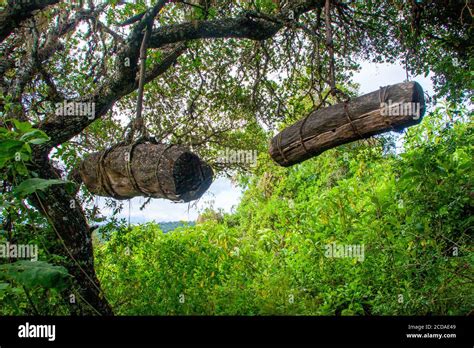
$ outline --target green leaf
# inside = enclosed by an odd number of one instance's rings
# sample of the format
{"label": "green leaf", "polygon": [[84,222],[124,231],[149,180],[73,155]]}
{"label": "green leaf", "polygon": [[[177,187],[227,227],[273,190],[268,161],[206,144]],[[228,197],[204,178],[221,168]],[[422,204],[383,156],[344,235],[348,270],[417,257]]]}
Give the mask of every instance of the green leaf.
{"label": "green leaf", "polygon": [[0,140],[0,159],[9,159],[14,157],[16,152],[18,151],[23,147],[24,143],[25,142],[17,140],[11,139],[8,139],[4,140]]}
{"label": "green leaf", "polygon": [[15,127],[18,131],[22,133],[27,133],[34,129],[33,128],[31,124],[27,122],[22,122],[15,119],[12,120]]}
{"label": "green leaf", "polygon": [[0,136],[3,137],[9,134],[10,132],[5,128],[1,128],[0,126]]}
{"label": "green leaf", "polygon": [[216,17],[217,15],[217,10],[215,8],[211,8],[208,10],[209,18],[210,19],[212,19]]}
{"label": "green leaf", "polygon": [[43,191],[52,185],[63,184],[70,183],[67,181],[56,179],[50,179],[50,180],[39,178],[33,178],[25,180],[18,185],[14,190],[14,195],[23,197],[33,193],[39,190],[43,190]]}
{"label": "green leaf", "polygon": [[403,181],[419,176],[419,173],[415,171],[411,171],[404,173],[400,178],[401,181]]}
{"label": "green leaf", "polygon": [[[15,170],[19,175],[26,176],[28,175],[28,170],[26,166],[21,162],[14,162],[14,168]],[[24,155],[23,153],[22,155]]]}
{"label": "green leaf", "polygon": [[43,261],[29,261],[23,260],[10,264],[0,265],[0,279],[7,279],[15,281],[28,288],[32,288],[36,286],[47,288],[65,289],[68,285],[68,280],[70,276],[65,268],[61,266],[55,266]]}
{"label": "green leaf", "polygon": [[35,129],[35,130],[28,132],[21,136],[20,140],[23,141],[31,143],[37,145],[48,141],[50,138],[43,132],[41,130]]}

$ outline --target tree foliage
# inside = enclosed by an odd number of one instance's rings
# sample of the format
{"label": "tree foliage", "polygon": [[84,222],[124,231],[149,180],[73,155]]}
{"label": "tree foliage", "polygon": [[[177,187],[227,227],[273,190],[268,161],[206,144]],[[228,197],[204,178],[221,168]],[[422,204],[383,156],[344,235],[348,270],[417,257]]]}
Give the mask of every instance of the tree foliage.
{"label": "tree foliage", "polygon": [[[74,278],[69,294],[61,294],[62,301],[73,293],[80,301],[67,309],[72,313],[113,315],[95,274],[91,233],[102,219],[91,195],[83,188],[79,191],[62,184],[86,154],[109,147],[140,127],[134,118],[137,96],[140,50],[145,28],[151,25],[145,76],[144,127],[161,142],[185,144],[211,164],[218,175],[233,176],[251,171],[240,164],[223,164],[218,161],[219,152],[226,148],[265,151],[274,131],[299,119],[314,109],[334,103],[342,94],[355,95],[358,87],[350,80],[362,60],[377,62],[403,62],[408,74],[432,74],[437,98],[447,98],[452,104],[472,98],[473,43],[472,38],[472,6],[467,0],[419,1],[389,0],[378,1],[300,0],[294,1],[194,0],[156,1],[150,6],[146,1],[62,1],[56,0],[8,1],[0,7],[0,160],[2,239],[13,242],[42,242],[42,260],[65,266]],[[272,191],[284,188],[273,184],[274,178],[291,181],[281,168],[272,167],[267,174],[255,173],[264,188],[263,194],[274,198]],[[57,110],[69,103],[89,103],[95,107],[92,115],[65,115]],[[251,203],[249,199],[241,207],[240,217],[248,216],[248,229],[268,220],[265,215],[255,217],[244,209]],[[423,168],[412,167],[410,177],[413,183]],[[349,228],[345,218],[335,219],[343,232]],[[123,207],[118,202],[110,200],[106,203],[117,212]],[[326,182],[335,183],[342,166]],[[425,188],[423,199],[436,200]],[[114,230],[116,219],[112,216],[107,226]],[[287,172],[311,168],[311,163]],[[283,202],[274,202],[267,209],[274,209]],[[259,186],[251,184],[249,196]],[[436,164],[431,170],[441,175],[440,170]],[[450,191],[446,189],[446,199],[450,202]],[[244,175],[250,183],[257,179]]]}
{"label": "tree foliage", "polygon": [[[261,158],[257,174],[248,181],[244,197],[234,214],[226,214],[222,223],[213,220],[165,234],[154,223],[117,229],[108,241],[97,246],[97,269],[104,289],[116,313],[130,315],[187,315],[198,314],[221,315],[464,315],[472,311],[473,289],[472,276],[473,260],[471,251],[473,218],[472,178],[473,174],[473,126],[465,111],[455,115],[452,110],[438,109],[406,134],[405,150],[399,154],[384,150],[383,146],[366,143],[345,146],[288,169],[277,167],[267,159]],[[364,245],[364,257],[332,258],[326,254],[326,245]]]}

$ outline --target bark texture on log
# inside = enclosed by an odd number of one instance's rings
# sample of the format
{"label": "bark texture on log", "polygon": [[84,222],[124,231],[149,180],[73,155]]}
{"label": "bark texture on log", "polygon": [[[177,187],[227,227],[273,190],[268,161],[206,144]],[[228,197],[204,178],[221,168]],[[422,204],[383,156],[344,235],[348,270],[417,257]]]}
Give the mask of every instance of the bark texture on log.
{"label": "bark texture on log", "polygon": [[420,122],[425,111],[423,88],[417,82],[407,82],[384,87],[379,90],[353,99],[347,103],[336,104],[324,109],[314,111],[305,118],[286,128],[278,134],[271,140],[269,152],[274,161],[285,167],[293,165],[320,154],[325,151],[339,145],[361,139],[392,130],[398,131]]}
{"label": "bark texture on log", "polygon": [[[182,146],[150,143],[143,143],[132,146],[118,146],[110,150],[103,156],[102,171],[99,167],[103,151],[91,154],[82,161],[79,167],[79,173],[82,181],[91,193],[102,196],[112,197],[118,199],[127,199],[137,196],[147,196],[155,198],[164,198],[174,201],[188,202],[200,198],[212,183],[213,173],[212,169],[196,155]],[[130,174],[127,169],[128,162],[130,166]]]}

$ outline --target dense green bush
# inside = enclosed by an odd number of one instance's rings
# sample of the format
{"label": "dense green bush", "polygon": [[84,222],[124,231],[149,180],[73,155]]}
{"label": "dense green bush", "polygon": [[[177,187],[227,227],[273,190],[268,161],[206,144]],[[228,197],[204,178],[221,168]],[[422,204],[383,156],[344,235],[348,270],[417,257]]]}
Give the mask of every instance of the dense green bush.
{"label": "dense green bush", "polygon": [[[116,229],[107,242],[99,242],[96,248],[97,270],[107,297],[118,314],[137,315],[201,314],[222,315],[390,315],[465,314],[471,311],[474,295],[472,272],[473,182],[473,134],[472,123],[466,111],[456,112],[446,107],[427,115],[420,125],[409,129],[404,138],[404,149],[399,155],[385,146],[384,139],[365,141],[337,148],[291,168],[278,167],[262,155],[255,175],[240,178],[247,190],[236,212],[225,216],[222,222],[211,220],[165,234],[154,224]],[[364,246],[364,258],[331,258],[326,256],[326,246],[331,243]]]}

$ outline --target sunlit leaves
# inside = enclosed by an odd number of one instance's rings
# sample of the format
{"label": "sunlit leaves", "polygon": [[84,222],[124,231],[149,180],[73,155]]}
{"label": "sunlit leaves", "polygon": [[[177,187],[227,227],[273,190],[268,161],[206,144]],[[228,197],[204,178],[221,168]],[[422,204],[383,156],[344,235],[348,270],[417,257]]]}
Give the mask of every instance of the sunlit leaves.
{"label": "sunlit leaves", "polygon": [[[472,124],[463,111],[452,109],[459,117],[453,124],[445,125],[449,118],[440,110],[426,116],[420,125],[410,128],[405,137],[405,151],[399,154],[384,150],[382,142],[364,141],[340,147],[291,168],[279,168],[263,155],[254,176],[245,176],[241,182],[247,186],[243,199],[235,213],[216,218],[218,214],[209,210],[204,215],[207,220],[196,225],[162,234],[157,225],[149,224],[127,229],[107,230],[111,240],[98,246],[96,258],[105,292],[118,313],[132,315],[208,314],[235,315],[387,315],[467,314],[471,309],[473,287],[469,280],[472,267],[470,227],[472,223],[472,187],[473,167],[468,165],[468,158],[472,158]],[[365,256],[362,262],[354,258],[330,258],[325,256],[325,246],[329,243],[348,245],[364,245]],[[185,303],[179,303],[180,293],[185,295]]]}

